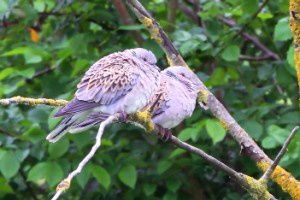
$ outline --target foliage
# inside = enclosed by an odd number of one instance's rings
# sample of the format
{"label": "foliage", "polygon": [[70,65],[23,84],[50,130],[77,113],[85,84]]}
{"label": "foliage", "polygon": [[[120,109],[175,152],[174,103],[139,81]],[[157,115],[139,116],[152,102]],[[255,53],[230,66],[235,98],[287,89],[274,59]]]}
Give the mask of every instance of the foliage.
{"label": "foliage", "polygon": [[[165,29],[171,24],[176,29],[168,33],[188,63],[213,92],[226,106],[238,121],[265,150],[270,157],[274,157],[290,130],[299,122],[300,114],[297,104],[297,88],[293,58],[292,37],[288,25],[288,0],[270,1],[254,19],[253,16],[259,8],[260,0],[226,0],[218,3],[208,0],[198,1],[202,9],[198,14],[203,26],[199,26],[179,9],[173,10],[168,9],[166,1],[157,0],[143,2]],[[71,99],[80,78],[88,67],[99,58],[112,52],[138,46],[130,31],[137,30],[145,40],[141,46],[152,50],[159,59],[159,66],[168,66],[163,54],[158,46],[138,22],[132,25],[121,24],[119,15],[111,2],[102,0],[76,1],[35,0],[31,1],[2,0],[0,6],[0,17],[2,21],[0,25],[0,98],[18,95],[39,97]],[[74,181],[70,190],[64,195],[66,199],[80,198],[85,199],[131,199],[143,197],[153,199],[238,199],[249,198],[233,186],[228,188],[230,181],[227,176],[208,165],[200,158],[156,139],[136,127],[116,123],[106,131],[101,149],[88,166]],[[73,169],[88,151],[92,144],[97,129],[74,135],[70,135],[56,144],[50,144],[45,141],[45,135],[60,121],[51,117],[55,111],[47,106],[28,107],[12,105],[0,108],[0,199],[28,199],[34,197],[47,200],[52,194],[57,183]],[[192,117],[188,119],[172,132],[180,138],[199,147],[227,163],[235,169],[256,177],[260,175],[253,162],[241,156],[239,147],[229,136],[225,136],[225,129],[208,112],[197,109]],[[299,179],[300,136],[298,135],[292,142],[281,164]],[[255,58],[263,55],[261,51],[252,43],[243,39],[238,32],[238,27],[243,27],[243,31],[255,36],[269,49],[279,55],[280,60],[244,60],[244,54]],[[234,27],[227,26],[218,19],[225,16],[234,19],[238,25]],[[271,192],[276,196],[286,200],[287,196],[272,183]],[[175,22],[167,20],[167,12],[176,12]],[[191,9],[191,4],[179,1]]]}

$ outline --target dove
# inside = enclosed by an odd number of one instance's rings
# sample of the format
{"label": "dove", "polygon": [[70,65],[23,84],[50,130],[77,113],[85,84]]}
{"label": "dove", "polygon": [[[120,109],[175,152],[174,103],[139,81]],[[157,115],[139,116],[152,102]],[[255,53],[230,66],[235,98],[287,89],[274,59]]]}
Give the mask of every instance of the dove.
{"label": "dove", "polygon": [[[185,67],[179,66],[172,66],[160,72],[159,86],[149,102],[141,111],[145,111],[150,112],[151,119],[156,126],[158,132],[165,141],[169,140],[172,135],[170,129],[175,127],[185,119],[191,116],[194,110],[196,105],[196,101],[201,84],[200,79],[189,69]],[[78,123],[78,127],[83,127],[91,123],[92,120],[96,125],[108,117],[108,116],[103,113],[94,113],[84,121],[79,124]]]}
{"label": "dove", "polygon": [[156,126],[161,136],[167,140],[172,136],[170,129],[175,127],[185,119],[191,116],[195,108],[196,104],[197,96],[201,85],[200,79],[189,69],[185,67],[179,66],[172,66],[162,71],[160,77],[160,84],[156,92],[152,98],[151,101],[147,107],[151,114],[151,118],[153,122]]}
{"label": "dove", "polygon": [[83,77],[77,86],[77,90],[73,99],[65,106],[60,109],[53,117],[64,117],[60,123],[54,130],[50,132],[46,138],[50,142],[55,142],[68,132],[75,133],[85,130],[97,124],[109,116],[120,112],[125,119],[128,114],[134,113],[138,111],[149,103],[151,98],[154,94],[159,85],[160,69],[156,66],[157,60],[155,56],[151,51],[141,48],[135,48],[113,53],[102,58],[92,65]]}

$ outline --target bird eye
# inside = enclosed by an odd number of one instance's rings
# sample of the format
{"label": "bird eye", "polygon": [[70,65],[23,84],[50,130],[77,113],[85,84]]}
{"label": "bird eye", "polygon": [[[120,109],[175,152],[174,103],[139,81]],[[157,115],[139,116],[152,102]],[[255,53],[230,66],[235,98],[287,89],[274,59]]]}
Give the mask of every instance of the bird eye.
{"label": "bird eye", "polygon": [[148,60],[145,58],[142,59],[146,62]]}
{"label": "bird eye", "polygon": [[186,77],[184,73],[180,73],[181,76]]}

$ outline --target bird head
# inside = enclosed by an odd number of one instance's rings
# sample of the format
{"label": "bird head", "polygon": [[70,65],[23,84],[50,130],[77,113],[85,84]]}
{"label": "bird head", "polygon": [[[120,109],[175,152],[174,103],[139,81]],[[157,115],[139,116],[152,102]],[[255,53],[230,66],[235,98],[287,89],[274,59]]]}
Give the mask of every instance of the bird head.
{"label": "bird head", "polygon": [[201,83],[200,80],[195,73],[186,67],[180,66],[172,66],[168,68],[163,71],[166,71],[166,75],[167,75],[176,79],[185,85],[186,85],[187,88],[196,91],[198,91]]}
{"label": "bird head", "polygon": [[154,54],[149,50],[141,48],[136,48],[127,50],[125,50],[132,54],[132,56],[133,56],[151,65],[155,65],[157,62],[157,60]]}

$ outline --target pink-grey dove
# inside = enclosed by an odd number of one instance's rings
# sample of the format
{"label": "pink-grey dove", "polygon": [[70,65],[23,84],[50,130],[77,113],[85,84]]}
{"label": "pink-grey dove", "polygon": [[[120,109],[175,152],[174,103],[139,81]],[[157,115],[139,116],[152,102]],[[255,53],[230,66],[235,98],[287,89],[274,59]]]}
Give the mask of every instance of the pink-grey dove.
{"label": "pink-grey dove", "polygon": [[72,101],[58,111],[54,116],[64,118],[56,128],[48,135],[46,139],[51,142],[55,142],[68,132],[73,133],[82,131],[95,125],[109,115],[120,113],[125,115],[137,112],[148,104],[151,98],[154,94],[159,84],[159,69],[156,65],[157,60],[155,56],[151,51],[141,48],[136,48],[110,54],[102,58],[92,65],[81,80],[77,86],[77,90]]}
{"label": "pink-grey dove", "polygon": [[199,91],[201,82],[200,81],[196,74],[195,74],[189,69],[185,67],[179,66],[172,66],[162,71],[160,77],[160,84],[155,94],[152,98],[151,103],[147,107],[150,111],[152,115],[152,120],[156,125],[161,135],[167,140],[171,137],[170,129],[176,126],[186,118],[190,117],[195,109],[196,103],[197,95]]}
{"label": "pink-grey dove", "polygon": [[[201,83],[197,76],[190,70],[187,68],[179,66],[174,66],[168,68],[164,70],[160,73],[160,77],[159,86],[154,94],[151,99],[149,104],[142,109],[142,111],[148,110],[151,114],[152,120],[155,124],[160,134],[164,140],[168,140],[171,136],[171,132],[170,129],[176,126],[186,118],[191,116],[195,108],[197,96],[201,85]],[[92,121],[96,124],[99,123],[109,116],[102,113],[94,113],[84,121],[77,126],[80,127],[84,127]]]}

